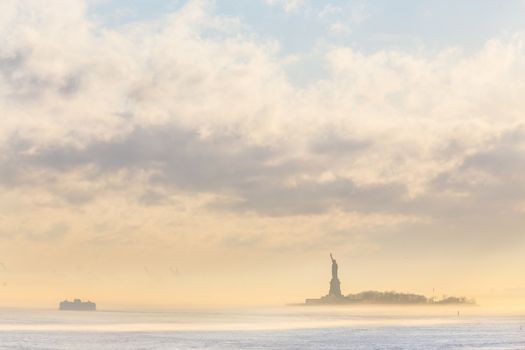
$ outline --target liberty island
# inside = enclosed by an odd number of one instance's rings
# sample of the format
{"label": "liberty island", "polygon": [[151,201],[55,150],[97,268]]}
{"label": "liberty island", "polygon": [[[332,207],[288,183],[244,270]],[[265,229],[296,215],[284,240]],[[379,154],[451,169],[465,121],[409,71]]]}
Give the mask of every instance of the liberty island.
{"label": "liberty island", "polygon": [[450,305],[459,304],[474,305],[476,301],[462,297],[457,297],[451,296],[436,300],[434,297],[428,298],[422,295],[410,293],[400,293],[392,291],[385,292],[375,291],[366,291],[354,294],[343,295],[341,291],[341,283],[338,276],[338,272],[339,266],[331,253],[330,258],[332,263],[331,268],[332,277],[330,281],[330,286],[328,294],[320,298],[310,298],[306,299],[304,305],[326,305],[349,304],[415,304]]}

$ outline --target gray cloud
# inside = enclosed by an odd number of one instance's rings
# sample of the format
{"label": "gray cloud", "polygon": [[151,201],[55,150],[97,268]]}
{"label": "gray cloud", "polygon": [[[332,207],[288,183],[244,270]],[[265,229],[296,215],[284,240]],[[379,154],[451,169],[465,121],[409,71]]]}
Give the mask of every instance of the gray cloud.
{"label": "gray cloud", "polygon": [[27,50],[20,50],[15,53],[6,56],[0,57],[0,76],[5,83],[9,86],[9,92],[8,96],[10,100],[28,102],[37,99],[44,92],[54,84],[50,79],[37,74],[26,67],[31,51],[26,49]]}
{"label": "gray cloud", "polygon": [[400,184],[383,184],[363,186],[358,186],[349,179],[339,179],[325,183],[308,182],[293,186],[286,186],[282,184],[273,184],[262,183],[247,189],[243,189],[240,193],[241,199],[237,202],[224,204],[227,208],[244,211],[253,211],[270,215],[283,216],[297,214],[320,214],[335,209],[372,213],[398,213],[402,209],[400,204],[406,194],[406,188]]}
{"label": "gray cloud", "polygon": [[[91,167],[85,175],[95,181],[98,176],[124,169],[130,172],[144,170],[151,173],[149,180],[151,185],[162,190],[145,194],[138,200],[146,204],[162,202],[162,194],[172,189],[194,192],[209,192],[232,196],[238,199],[229,203],[215,202],[210,207],[239,211],[252,211],[268,215],[282,215],[311,213],[321,213],[333,208],[351,211],[392,212],[407,192],[402,184],[382,184],[357,187],[350,179],[337,179],[329,182],[303,181],[293,186],[286,183],[289,178],[306,174],[319,174],[329,165],[322,162],[306,161],[286,156],[282,150],[268,146],[248,145],[239,134],[212,135],[204,139],[194,131],[183,129],[174,125],[136,128],[127,135],[107,141],[98,141],[81,148],[65,145],[35,146],[29,141],[18,136],[10,139],[10,161],[16,160],[15,172],[28,172],[41,169],[61,174],[81,168]],[[60,194],[71,204],[86,202],[89,193],[68,192]],[[349,152],[360,152],[363,148],[359,142],[356,147]],[[342,142],[336,141],[339,153]],[[36,151],[27,152],[30,147]],[[10,179],[7,173],[3,179]]]}
{"label": "gray cloud", "polygon": [[332,154],[336,156],[350,156],[371,146],[372,142],[369,140],[361,140],[341,134],[335,130],[328,129],[317,137],[310,146],[311,152],[324,155]]}
{"label": "gray cloud", "polygon": [[[525,165],[525,155],[520,148],[524,136],[514,131],[503,135],[475,153],[467,155],[461,164],[430,179],[425,192],[413,198],[408,197],[409,183],[393,182],[359,185],[349,178],[336,177],[328,181],[308,180],[288,181],[306,175],[318,175],[332,167],[332,161],[368,151],[368,142],[327,138],[325,133],[315,144],[314,151],[318,156],[314,159],[305,160],[292,157],[276,147],[248,144],[241,135],[233,133],[213,134],[204,138],[194,131],[170,124],[162,126],[136,127],[131,133],[108,140],[92,142],[84,147],[63,145],[37,146],[20,136],[12,137],[2,177],[4,184],[12,184],[21,174],[41,169],[56,175],[79,169],[90,169],[83,174],[89,181],[97,181],[98,177],[122,170],[131,172],[146,171],[149,175],[149,183],[152,189],[138,198],[138,202],[148,205],[169,204],[168,196],[174,191],[202,193],[214,193],[231,198],[210,203],[210,207],[217,210],[250,211],[265,215],[278,216],[301,214],[318,214],[334,209],[357,212],[398,214],[432,217],[436,220],[467,220],[478,215],[495,215],[502,212],[512,213],[512,207],[525,197],[525,182],[518,176]],[[72,191],[58,193],[70,204],[83,204],[97,194],[86,191]],[[472,180],[471,172],[490,175],[489,180],[476,182]]]}
{"label": "gray cloud", "polygon": [[452,169],[441,173],[431,182],[431,188],[436,191],[452,191],[464,194],[467,198],[472,200],[472,204],[479,203],[473,207],[478,207],[482,204],[487,205],[501,206],[503,202],[512,203],[525,199],[525,179],[522,174],[525,167],[525,134],[521,126],[507,131],[487,142],[482,149],[467,155],[459,165]]}

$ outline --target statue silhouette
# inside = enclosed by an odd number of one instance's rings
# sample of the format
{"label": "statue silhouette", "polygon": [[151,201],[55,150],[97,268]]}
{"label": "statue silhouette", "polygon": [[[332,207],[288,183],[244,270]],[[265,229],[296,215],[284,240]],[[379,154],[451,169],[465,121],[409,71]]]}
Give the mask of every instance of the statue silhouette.
{"label": "statue silhouette", "polygon": [[331,252],[330,254],[330,256],[332,263],[332,278],[334,279],[338,279],[338,266],[336,261],[333,257]]}
{"label": "statue silhouette", "polygon": [[329,295],[330,296],[338,298],[342,296],[341,290],[340,287],[340,282],[338,278],[338,266],[336,261],[333,257],[331,253],[330,252],[330,256],[332,263],[332,278],[330,282],[330,286]]}

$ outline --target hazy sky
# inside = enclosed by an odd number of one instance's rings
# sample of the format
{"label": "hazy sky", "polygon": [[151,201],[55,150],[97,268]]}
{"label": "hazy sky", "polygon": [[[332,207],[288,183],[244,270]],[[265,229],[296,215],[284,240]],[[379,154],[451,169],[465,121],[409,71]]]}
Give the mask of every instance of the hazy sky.
{"label": "hazy sky", "polygon": [[204,0],[182,1],[152,0],[1,0],[0,11],[0,306],[52,306],[63,298],[83,297],[107,305],[144,305],[289,303],[328,293],[331,251],[338,261],[343,293],[374,289],[460,295],[506,302],[525,298],[525,97],[525,1],[424,1]]}

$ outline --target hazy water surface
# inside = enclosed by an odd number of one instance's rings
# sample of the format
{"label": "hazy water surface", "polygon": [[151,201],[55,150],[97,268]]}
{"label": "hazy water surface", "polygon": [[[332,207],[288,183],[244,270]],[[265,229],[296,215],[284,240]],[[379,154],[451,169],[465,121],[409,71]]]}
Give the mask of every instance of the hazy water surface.
{"label": "hazy water surface", "polygon": [[435,309],[431,310],[384,308],[323,308],[288,307],[282,308],[230,309],[183,309],[166,312],[77,312],[0,310],[0,349],[190,349],[525,349],[525,316],[484,315],[474,309],[461,310],[459,317],[456,309]]}

